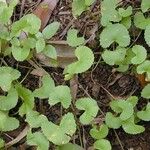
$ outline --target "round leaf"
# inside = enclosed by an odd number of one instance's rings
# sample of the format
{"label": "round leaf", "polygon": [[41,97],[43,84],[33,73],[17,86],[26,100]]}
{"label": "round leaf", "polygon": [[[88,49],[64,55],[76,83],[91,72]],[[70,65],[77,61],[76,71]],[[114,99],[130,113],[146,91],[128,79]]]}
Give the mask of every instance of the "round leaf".
{"label": "round leaf", "polygon": [[19,78],[20,76],[20,72],[19,71],[14,69],[10,67],[0,67],[0,88],[1,86],[2,90],[7,91],[11,88],[11,85],[12,81],[13,81]]}
{"label": "round leaf", "polygon": [[122,122],[120,118],[121,117],[115,117],[112,113],[108,112],[106,114],[105,121],[106,125],[110,128],[116,129],[120,128]]}
{"label": "round leaf", "polygon": [[89,124],[96,116],[98,112],[99,108],[96,101],[94,99],[88,98],[82,98],[77,100],[75,106],[76,104],[76,107],[80,110],[85,110],[85,112],[80,116],[80,120],[82,124]]}
{"label": "round leaf", "polygon": [[146,110],[144,110],[137,112],[137,117],[141,119],[142,120],[146,121],[150,121],[150,103],[148,103],[146,107]]}
{"label": "round leaf", "polygon": [[148,99],[150,98],[150,84],[149,84],[145,86],[141,93],[141,96]]}
{"label": "round leaf", "polygon": [[119,64],[120,63],[124,60],[126,53],[126,49],[122,48],[117,48],[115,51],[105,50],[102,55],[103,60],[108,64],[111,65]]}
{"label": "round leaf", "polygon": [[112,149],[111,145],[109,141],[105,139],[99,139],[101,140],[97,140],[94,144],[94,148],[100,150],[111,150]]}
{"label": "round leaf", "polygon": [[70,74],[71,75],[81,73],[87,71],[92,65],[94,61],[94,55],[91,49],[85,46],[79,46],[81,47],[77,47],[75,51],[75,54],[78,59],[78,61],[71,64],[67,66],[66,70],[65,71],[66,74]]}
{"label": "round leaf", "polygon": [[90,134],[93,138],[97,139],[101,139],[105,138],[108,134],[109,130],[107,126],[108,125],[102,124],[98,130],[96,127],[95,127],[90,130]]}
{"label": "round leaf", "polygon": [[12,49],[12,54],[14,58],[18,61],[24,61],[24,60],[28,58],[26,57],[28,57],[30,53],[30,49],[26,48],[17,47],[13,46]]}
{"label": "round leaf", "polygon": [[130,43],[130,37],[128,32],[125,26],[121,24],[113,24],[109,25],[104,29],[100,35],[100,43],[103,48],[107,48],[108,47],[114,42],[118,43],[120,47],[125,47],[129,45]]}
{"label": "round leaf", "polygon": [[147,57],[147,52],[145,48],[143,46],[139,45],[134,45],[136,46],[133,46],[132,50],[133,52],[136,56],[131,59],[132,64],[141,64],[144,60],[145,62],[145,60]]}

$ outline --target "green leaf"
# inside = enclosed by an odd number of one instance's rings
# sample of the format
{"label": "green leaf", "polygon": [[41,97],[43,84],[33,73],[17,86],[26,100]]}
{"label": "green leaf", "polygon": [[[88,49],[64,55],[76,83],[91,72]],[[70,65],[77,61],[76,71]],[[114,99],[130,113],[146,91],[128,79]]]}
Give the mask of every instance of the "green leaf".
{"label": "green leaf", "polygon": [[144,60],[145,62],[145,60],[147,57],[147,52],[145,48],[143,46],[139,45],[134,45],[136,46],[133,46],[132,50],[135,55],[136,56],[131,59],[132,64],[141,64]]}
{"label": "green leaf", "polygon": [[3,91],[7,91],[10,90],[12,82],[12,81],[17,80],[20,76],[20,72],[17,70],[10,67],[0,67],[0,87],[1,87]]}
{"label": "green leaf", "polygon": [[45,136],[44,137],[43,133],[39,132],[31,133],[30,131],[27,135],[27,143],[28,145],[37,146],[37,150],[48,150],[49,148],[49,142]]}
{"label": "green leaf", "polygon": [[5,110],[3,111],[9,110],[15,107],[18,101],[18,95],[17,91],[13,88],[11,88],[8,92],[7,96],[0,96],[0,110]]}
{"label": "green leaf", "polygon": [[142,12],[137,12],[134,17],[134,23],[137,28],[144,29],[150,24],[150,19],[149,18],[147,19],[145,18]]}
{"label": "green leaf", "polygon": [[121,117],[115,117],[112,113],[108,112],[106,114],[105,121],[106,125],[110,128],[116,129],[120,128],[122,121],[120,118]]}
{"label": "green leaf", "polygon": [[145,128],[143,126],[137,125],[134,123],[134,116],[132,116],[132,117],[122,123],[122,127],[125,132],[129,134],[138,134],[144,132]]}
{"label": "green leaf", "polygon": [[5,145],[5,141],[4,140],[0,138],[0,148],[3,148]]}
{"label": "green leaf", "polygon": [[85,41],[84,37],[79,37],[77,36],[78,32],[76,29],[71,29],[68,31],[67,38],[67,42],[70,46],[75,47],[80,46],[78,45],[83,45]]}
{"label": "green leaf", "polygon": [[47,122],[47,120],[46,116],[42,115],[40,115],[37,111],[29,110],[26,114],[26,120],[25,121],[29,124],[31,128],[37,128],[41,127],[42,123],[44,123],[46,120]]}
{"label": "green leaf", "polygon": [[149,84],[145,86],[141,93],[141,96],[148,99],[150,98],[150,84]]}
{"label": "green leaf", "polygon": [[46,75],[42,77],[42,86],[38,89],[36,89],[33,93],[34,96],[39,98],[42,99],[48,98],[50,94],[50,92],[52,92],[55,87],[55,84],[53,80],[50,76],[51,75]]}
{"label": "green leaf", "polygon": [[16,36],[20,36],[21,32],[23,31],[27,33],[34,34],[38,33],[39,30],[41,25],[41,21],[36,15],[32,14],[28,14],[28,15],[23,16],[20,20],[13,23],[12,26],[11,34],[12,38],[14,36],[18,37]]}
{"label": "green leaf", "polygon": [[145,61],[137,67],[137,73],[140,74],[146,73],[146,80],[149,81],[150,81],[150,66],[149,68],[150,64],[150,61],[148,60]]}
{"label": "green leaf", "polygon": [[76,144],[68,143],[67,144],[60,146],[57,147],[56,150],[83,150],[83,148]]}
{"label": "green leaf", "polygon": [[85,0],[85,5],[89,6],[93,4],[95,0]]}
{"label": "green leaf", "polygon": [[51,122],[46,122],[42,124],[42,127],[41,127],[44,134],[48,139],[48,140],[56,145],[60,145],[67,144],[70,140],[72,135],[75,133],[76,129],[76,125],[73,114],[69,113],[64,116],[63,117],[59,126],[54,124]]}
{"label": "green leaf", "polygon": [[23,103],[19,109],[19,114],[22,116],[28,112],[29,111],[33,109],[34,107],[34,97],[32,92],[28,89],[19,84],[17,84],[16,87],[16,89],[20,98],[22,99]]}
{"label": "green leaf", "polygon": [[0,22],[4,24],[8,23],[9,22],[11,17],[13,13],[13,8],[9,7],[5,4],[5,5],[0,4],[1,5],[0,8]]}
{"label": "green leaf", "polygon": [[54,22],[46,26],[42,32],[43,35],[45,39],[49,39],[53,37],[56,33],[58,30],[60,26],[60,23],[58,22]]}
{"label": "green leaf", "polygon": [[0,112],[0,131],[5,131],[3,132],[7,131],[11,131],[19,127],[19,121],[16,119],[12,117],[10,117],[9,118],[8,113],[1,111]]}
{"label": "green leaf", "polygon": [[82,15],[80,14],[87,9],[87,6],[85,4],[85,0],[73,0],[72,5],[72,12],[74,17]]}
{"label": "green leaf", "polygon": [[85,46],[80,46],[76,48],[75,53],[75,54],[78,59],[79,60],[67,66],[66,71],[65,69],[65,74],[67,74],[71,75],[81,73],[87,71],[92,65],[94,61],[94,55],[91,49]]}
{"label": "green leaf", "polygon": [[90,124],[91,122],[96,116],[98,112],[99,108],[96,101],[94,99],[88,98],[81,98],[77,100],[75,106],[76,104],[76,107],[80,110],[85,110],[85,111],[80,117],[80,122],[83,124]]}
{"label": "green leaf", "polygon": [[133,114],[134,112],[133,106],[130,102],[129,104],[129,101],[121,100],[115,100],[111,102],[110,105],[113,111],[118,112],[116,113],[121,113],[120,116],[121,121],[122,120],[126,120],[130,118]]}
{"label": "green leaf", "polygon": [[96,127],[95,127],[90,130],[90,135],[95,139],[101,139],[105,138],[108,134],[109,130],[107,125],[103,124],[102,124],[98,130]]}
{"label": "green leaf", "polygon": [[43,38],[39,38],[36,43],[36,52],[38,53],[44,50],[44,49],[46,45],[45,40]]}
{"label": "green leaf", "polygon": [[[21,39],[21,44],[23,47],[23,48],[27,49],[31,49],[35,48],[36,44],[36,40],[33,38],[27,37],[29,38],[26,38],[22,40]],[[18,44],[18,46],[19,46],[19,45]]]}
{"label": "green leaf", "polygon": [[70,106],[71,102],[71,95],[70,88],[67,86],[61,86],[63,85],[55,87],[51,93],[50,92],[48,101],[50,105],[54,105],[60,102],[61,102],[61,103],[64,108],[68,108]]}
{"label": "green leaf", "polygon": [[127,9],[121,8],[118,9],[119,15],[123,17],[129,17],[132,13],[132,6],[128,6]]}
{"label": "green leaf", "polygon": [[48,57],[56,60],[57,58],[57,53],[55,47],[51,45],[46,45],[46,46],[42,53]]}
{"label": "green leaf", "polygon": [[121,25],[122,23],[128,30],[130,28],[132,24],[131,17],[125,17],[127,18],[123,18],[121,21]]}
{"label": "green leaf", "polygon": [[10,7],[14,8],[19,2],[19,0],[11,0],[9,3],[9,7]]}
{"label": "green leaf", "polygon": [[12,46],[12,54],[14,58],[18,61],[22,61],[26,60],[30,53],[30,49],[26,48],[16,47],[17,46]]}
{"label": "green leaf", "polygon": [[145,40],[149,47],[150,47],[150,25],[148,25],[147,27],[146,25],[144,36]]}
{"label": "green leaf", "polygon": [[120,47],[125,47],[129,45],[130,43],[130,38],[129,33],[124,25],[120,24],[112,24],[110,25],[105,28],[104,29],[100,35],[100,43],[103,48],[107,48],[108,47],[114,42],[118,43]]}
{"label": "green leaf", "polygon": [[111,145],[109,141],[105,139],[99,139],[101,140],[97,140],[94,144],[94,148],[100,150],[111,150],[112,149]]}
{"label": "green leaf", "polygon": [[130,96],[126,101],[127,101],[132,104],[133,108],[134,107],[137,105],[138,101],[138,97],[134,96]]}
{"label": "green leaf", "polygon": [[107,50],[106,50],[102,53],[102,57],[105,62],[110,65],[113,65],[121,63],[124,59],[126,54],[126,49],[124,48],[118,47],[117,49],[113,51]]}
{"label": "green leaf", "polygon": [[143,11],[145,14],[146,10],[147,12],[150,7],[150,1],[148,0],[142,0],[141,7],[142,11],[142,13]]}
{"label": "green leaf", "polygon": [[144,110],[137,112],[137,117],[141,119],[142,120],[146,121],[150,121],[150,103],[148,103],[146,107],[146,110]]}
{"label": "green leaf", "polygon": [[111,22],[118,22],[120,21],[122,17],[121,17],[116,9],[116,8],[118,1],[116,0],[103,0],[101,3],[101,15],[102,15],[101,19],[101,23],[103,26],[107,26],[109,23],[109,22],[113,21]]}

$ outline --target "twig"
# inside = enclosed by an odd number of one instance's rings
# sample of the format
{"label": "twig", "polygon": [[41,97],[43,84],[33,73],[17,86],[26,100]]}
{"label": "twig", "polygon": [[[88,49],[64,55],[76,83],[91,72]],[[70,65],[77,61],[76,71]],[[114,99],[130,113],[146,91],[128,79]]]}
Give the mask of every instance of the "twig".
{"label": "twig", "polygon": [[5,144],[5,147],[6,149],[17,143],[21,140],[26,136],[28,131],[29,131],[30,128],[28,124],[23,130],[16,138],[9,142]]}

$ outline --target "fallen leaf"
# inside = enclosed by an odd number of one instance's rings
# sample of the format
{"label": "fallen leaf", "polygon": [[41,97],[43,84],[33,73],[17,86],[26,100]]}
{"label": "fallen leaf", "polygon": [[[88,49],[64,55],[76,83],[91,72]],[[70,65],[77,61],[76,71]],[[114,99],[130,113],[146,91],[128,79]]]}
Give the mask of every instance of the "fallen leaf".
{"label": "fallen leaf", "polygon": [[40,3],[36,9],[35,9],[33,13],[38,17],[41,19],[41,29],[42,31],[48,22],[50,18],[52,13],[56,6],[59,0],[44,0],[44,1]]}
{"label": "fallen leaf", "polygon": [[[57,54],[57,64],[58,62],[57,66],[63,68],[64,68],[69,64],[70,64],[76,60],[77,59],[74,53],[75,52],[75,48],[73,48],[67,45],[63,44],[51,44],[55,47]],[[39,61],[43,64],[47,66],[53,66],[52,62],[51,64],[51,60],[50,58],[46,56],[41,53],[37,53],[39,54],[36,54],[36,58],[40,60]]]}

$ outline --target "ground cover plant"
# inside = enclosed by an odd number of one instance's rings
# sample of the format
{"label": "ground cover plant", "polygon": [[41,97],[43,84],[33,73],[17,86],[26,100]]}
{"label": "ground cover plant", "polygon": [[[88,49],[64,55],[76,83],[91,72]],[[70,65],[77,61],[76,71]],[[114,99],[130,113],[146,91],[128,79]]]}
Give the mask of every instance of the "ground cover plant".
{"label": "ground cover plant", "polygon": [[[120,149],[124,148],[116,132],[119,130],[127,135],[140,135],[146,131],[145,124],[150,121],[150,105],[149,101],[150,95],[150,62],[149,58],[150,36],[150,19],[149,14],[150,2],[147,0],[125,3],[120,0],[74,0],[70,2],[71,14],[74,19],[82,19],[82,15],[86,14],[96,5],[100,5],[100,11],[96,12],[99,18],[97,25],[92,32],[89,39],[75,27],[69,24],[64,30],[65,33],[60,33],[62,26],[61,21],[54,19],[48,23],[50,19],[52,11],[62,1],[53,1],[49,0],[37,3],[37,7],[36,11],[22,13],[25,8],[25,1],[11,0],[8,2],[4,0],[0,0],[0,56],[1,54],[0,78],[0,149],[9,149],[13,148],[20,149],[29,149],[46,150],[50,149],[63,150],[79,150],[87,149],[108,150],[115,149],[114,142],[109,136],[114,132],[119,143]],[[92,96],[79,82],[81,77],[82,83],[89,79],[82,79],[90,71],[90,79],[95,84],[92,73],[100,65],[107,65],[112,68],[112,72],[119,75],[106,87],[97,82],[95,93],[100,88],[106,92],[108,103],[102,108],[103,103],[99,103],[99,99]],[[140,86],[138,93],[131,91],[125,96],[119,96],[113,95],[109,88],[119,80],[122,75],[130,74],[135,77]],[[35,87],[27,84],[31,82],[29,76],[36,76],[38,82]],[[47,116],[47,111],[53,113],[57,112],[59,117],[56,119],[53,115]],[[57,74],[61,74],[63,82],[57,82]],[[96,47],[92,48],[92,38],[97,40]],[[15,18],[20,4],[20,16]],[[47,17],[47,13],[50,8],[48,19],[44,19],[43,13]],[[90,138],[91,142],[86,142],[86,137]],[[137,42],[140,37],[142,42]],[[103,78],[103,76],[98,75],[98,78]],[[110,81],[109,77],[104,80]],[[26,73],[22,70],[28,69]],[[86,95],[81,95],[83,91]],[[86,135],[83,130],[87,130]],[[53,74],[56,69],[58,71]],[[11,133],[15,134],[11,137]],[[63,36],[58,40],[57,38]]]}

